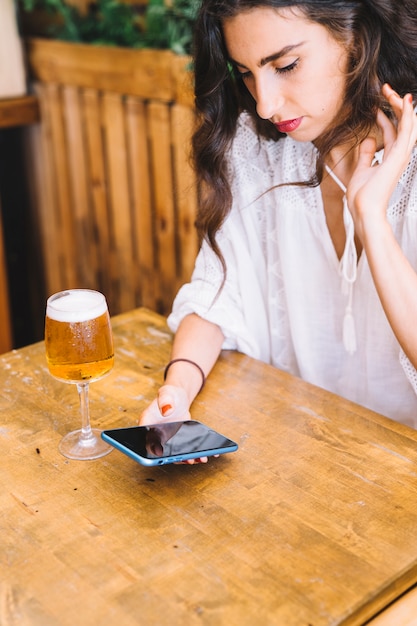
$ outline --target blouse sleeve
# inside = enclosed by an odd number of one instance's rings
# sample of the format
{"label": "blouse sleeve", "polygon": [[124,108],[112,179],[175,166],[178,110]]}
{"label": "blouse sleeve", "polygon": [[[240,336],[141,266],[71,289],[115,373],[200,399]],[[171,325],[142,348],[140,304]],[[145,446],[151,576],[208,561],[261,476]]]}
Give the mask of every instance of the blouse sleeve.
{"label": "blouse sleeve", "polygon": [[223,348],[238,350],[252,357],[270,361],[270,345],[268,327],[267,301],[265,287],[265,251],[259,216],[265,213],[257,200],[265,190],[271,187],[271,176],[267,167],[269,147],[260,141],[248,116],[242,113],[229,156],[229,172],[233,202],[233,206],[222,227],[215,236],[227,267],[225,281],[221,263],[208,244],[204,242],[197,258],[191,282],[182,287],[175,298],[172,312],[168,319],[169,326],[175,333],[181,321],[186,315],[194,313],[220,327],[225,338]]}
{"label": "blouse sleeve", "polygon": [[219,326],[225,338],[222,349],[236,349],[256,357],[258,356],[258,349],[248,327],[240,290],[238,273],[236,265],[237,261],[233,248],[223,234],[218,239],[225,259],[227,270],[226,278],[223,285],[223,270],[219,260],[208,244],[204,243],[198,255],[192,277],[190,282],[181,287],[174,301],[172,311],[168,318],[168,325],[175,333],[183,318],[189,314],[194,313],[206,320]]}
{"label": "blouse sleeve", "polygon": [[405,374],[415,393],[417,396],[417,371],[403,351],[402,349],[400,352],[400,362]]}

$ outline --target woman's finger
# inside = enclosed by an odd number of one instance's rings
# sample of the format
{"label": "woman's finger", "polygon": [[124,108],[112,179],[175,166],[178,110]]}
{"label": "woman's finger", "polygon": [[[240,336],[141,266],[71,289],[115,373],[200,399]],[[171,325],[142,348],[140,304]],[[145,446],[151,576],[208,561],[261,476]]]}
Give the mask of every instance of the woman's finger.
{"label": "woman's finger", "polygon": [[397,138],[397,127],[393,123],[382,110],[378,110],[377,115],[377,123],[379,128],[382,133],[383,144],[384,150],[389,150]]}
{"label": "woman's finger", "polygon": [[[384,85],[382,91],[383,95],[387,100],[396,115],[398,122],[397,128],[398,150],[403,153],[405,150],[408,154],[416,143],[417,137],[417,117],[415,113],[413,100],[411,94],[406,94],[403,98],[388,85]],[[383,131],[388,132],[388,127],[381,111],[378,115],[377,121]],[[392,124],[392,129],[396,128]]]}

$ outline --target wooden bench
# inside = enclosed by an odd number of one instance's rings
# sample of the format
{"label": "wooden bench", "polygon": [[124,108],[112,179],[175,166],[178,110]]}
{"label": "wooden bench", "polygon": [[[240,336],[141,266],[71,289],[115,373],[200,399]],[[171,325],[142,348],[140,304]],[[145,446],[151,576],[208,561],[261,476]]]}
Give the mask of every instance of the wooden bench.
{"label": "wooden bench", "polygon": [[189,160],[190,139],[195,119],[188,67],[189,59],[167,51],[125,49],[34,39],[29,39],[26,48],[30,75],[40,104],[42,123],[28,132],[27,140],[33,164],[34,213],[40,229],[47,294],[70,287],[96,288],[105,293],[113,315],[142,305],[162,313],[169,312],[177,288],[190,277],[198,247],[194,226],[197,198],[194,176]]}

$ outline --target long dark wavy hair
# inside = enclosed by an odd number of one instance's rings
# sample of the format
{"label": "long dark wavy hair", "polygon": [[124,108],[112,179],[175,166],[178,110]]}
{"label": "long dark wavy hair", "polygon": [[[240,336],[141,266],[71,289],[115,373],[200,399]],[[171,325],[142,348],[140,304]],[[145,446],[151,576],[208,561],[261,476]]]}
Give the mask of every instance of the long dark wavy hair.
{"label": "long dark wavy hair", "polygon": [[350,53],[350,66],[347,76],[346,92],[343,110],[339,112],[337,124],[315,142],[319,153],[315,178],[305,183],[318,186],[322,177],[324,159],[331,149],[346,140],[360,142],[375,124],[376,113],[379,106],[390,116],[389,107],[381,95],[381,86],[387,82],[403,97],[407,92],[417,97],[417,0],[377,0],[355,1],[313,0],[293,2],[282,0],[203,0],[195,28],[194,59],[195,100],[199,123],[192,142],[194,162],[201,194],[196,224],[200,237],[208,242],[218,256],[225,270],[224,261],[216,241],[216,234],[230,210],[232,201],[226,162],[228,149],[235,133],[238,115],[246,109],[254,119],[259,135],[278,140],[283,137],[269,121],[263,120],[256,114],[256,103],[229,62],[222,31],[222,20],[258,7],[276,8],[296,7],[309,19],[326,27],[337,41],[345,46]]}

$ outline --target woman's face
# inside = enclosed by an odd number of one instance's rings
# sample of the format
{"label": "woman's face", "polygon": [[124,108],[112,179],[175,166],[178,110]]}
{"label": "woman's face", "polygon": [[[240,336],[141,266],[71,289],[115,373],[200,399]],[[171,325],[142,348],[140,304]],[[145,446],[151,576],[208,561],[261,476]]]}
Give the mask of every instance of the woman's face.
{"label": "woman's face", "polygon": [[331,126],[342,106],[344,99],[348,61],[348,50],[334,39],[325,27],[309,20],[297,9],[277,9],[259,7],[224,20],[223,29],[228,55],[240,74],[244,83],[256,102],[257,112],[260,117],[271,121],[280,132],[289,134],[297,141],[313,141]]}

